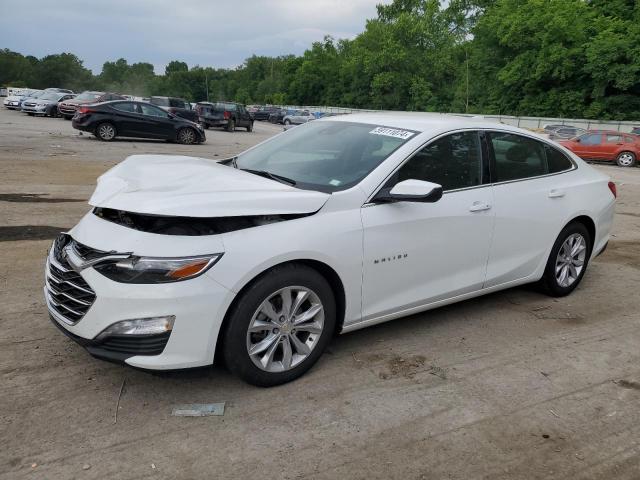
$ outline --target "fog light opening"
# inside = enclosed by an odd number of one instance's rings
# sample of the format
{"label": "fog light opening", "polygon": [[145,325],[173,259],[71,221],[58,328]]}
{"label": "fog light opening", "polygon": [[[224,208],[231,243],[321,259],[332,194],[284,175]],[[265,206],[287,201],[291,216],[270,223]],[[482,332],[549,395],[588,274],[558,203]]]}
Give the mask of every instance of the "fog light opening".
{"label": "fog light opening", "polygon": [[101,332],[95,339],[100,340],[110,336],[131,336],[158,335],[172,331],[175,319],[174,315],[166,316],[144,318],[127,320],[117,322],[111,325]]}

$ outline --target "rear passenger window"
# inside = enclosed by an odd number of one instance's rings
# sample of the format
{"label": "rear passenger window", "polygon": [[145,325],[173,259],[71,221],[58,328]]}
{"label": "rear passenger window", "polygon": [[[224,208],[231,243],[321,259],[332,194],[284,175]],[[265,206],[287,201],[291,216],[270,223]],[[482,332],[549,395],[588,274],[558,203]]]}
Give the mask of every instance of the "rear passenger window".
{"label": "rear passenger window", "polygon": [[495,182],[500,182],[528,178],[543,175],[548,173],[546,166],[546,158],[544,148],[544,144],[533,139],[514,134],[494,132],[490,134],[491,143],[494,152],[496,169],[495,176]]}
{"label": "rear passenger window", "polygon": [[608,134],[606,136],[606,142],[609,143],[621,143],[622,141],[622,135]]}
{"label": "rear passenger window", "polygon": [[581,145],[599,145],[602,141],[602,134],[586,134],[579,137]]}
{"label": "rear passenger window", "polygon": [[571,169],[573,167],[573,163],[572,163],[567,156],[557,149],[545,144],[545,150],[548,168],[549,173],[556,173]]}
{"label": "rear passenger window", "polygon": [[481,150],[479,137],[477,132],[461,132],[446,136],[425,147],[410,159],[397,173],[394,183],[409,179],[422,180],[440,184],[444,191],[476,186],[481,184],[482,176]]}
{"label": "rear passenger window", "polygon": [[114,108],[120,111],[132,113],[137,113],[137,111],[136,104],[127,102],[125,103],[117,103],[113,105],[113,109]]}

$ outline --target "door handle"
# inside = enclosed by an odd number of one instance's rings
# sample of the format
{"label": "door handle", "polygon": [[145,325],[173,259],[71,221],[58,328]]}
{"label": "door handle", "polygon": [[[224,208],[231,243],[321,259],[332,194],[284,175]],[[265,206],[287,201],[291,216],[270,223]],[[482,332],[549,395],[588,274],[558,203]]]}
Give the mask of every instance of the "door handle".
{"label": "door handle", "polygon": [[470,212],[476,212],[485,211],[491,209],[491,205],[488,204],[483,202],[481,202],[477,201],[473,203],[469,209]]}
{"label": "door handle", "polygon": [[561,189],[553,189],[549,191],[548,197],[551,198],[560,198],[565,196],[565,191]]}

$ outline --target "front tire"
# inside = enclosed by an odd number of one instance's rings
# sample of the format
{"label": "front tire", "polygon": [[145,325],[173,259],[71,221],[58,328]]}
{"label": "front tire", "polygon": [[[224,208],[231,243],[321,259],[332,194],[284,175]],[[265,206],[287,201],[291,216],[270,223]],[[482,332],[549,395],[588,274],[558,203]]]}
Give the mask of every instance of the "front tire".
{"label": "front tire", "polygon": [[257,279],[245,289],[231,311],[222,339],[222,350],[227,367],[235,374],[252,385],[268,387],[285,383],[300,377],[316,363],[332,336],[336,320],[335,300],[330,286],[324,277],[312,268],[297,263],[274,268]]}
{"label": "front tire", "polygon": [[117,132],[115,127],[112,123],[108,122],[104,122],[99,124],[96,128],[95,132],[95,136],[99,139],[106,142],[114,140],[116,138]]}
{"label": "front tire", "polygon": [[636,155],[631,152],[626,151],[619,154],[616,159],[616,164],[621,167],[631,167],[635,166],[636,162]]}
{"label": "front tire", "polygon": [[555,297],[565,296],[571,293],[580,283],[586,271],[592,248],[592,241],[590,233],[582,223],[572,222],[563,229],[556,241],[549,256],[543,277],[540,282],[548,294]]}
{"label": "front tire", "polygon": [[197,142],[197,135],[195,131],[191,128],[183,128],[178,131],[177,138],[178,143],[182,144],[189,145],[193,144]]}

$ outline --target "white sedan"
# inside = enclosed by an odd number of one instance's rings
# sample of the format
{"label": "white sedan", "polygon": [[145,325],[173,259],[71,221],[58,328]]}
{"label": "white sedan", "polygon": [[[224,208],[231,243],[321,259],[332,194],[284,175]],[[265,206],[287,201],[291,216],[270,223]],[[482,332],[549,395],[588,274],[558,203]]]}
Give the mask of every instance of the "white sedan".
{"label": "white sedan", "polygon": [[423,114],[358,114],[317,120],[276,136],[231,159],[221,161],[179,156],[133,155],[103,175],[89,203],[94,207],[75,227],[55,241],[48,257],[44,293],[53,323],[97,357],[155,370],[204,366],[220,358],[240,377],[254,385],[269,386],[291,381],[314,365],[334,333],[346,332],[522,284],[537,282],[552,296],[569,295],[580,283],[591,259],[606,249],[614,213],[615,184],[567,150],[524,130],[482,120]]}

